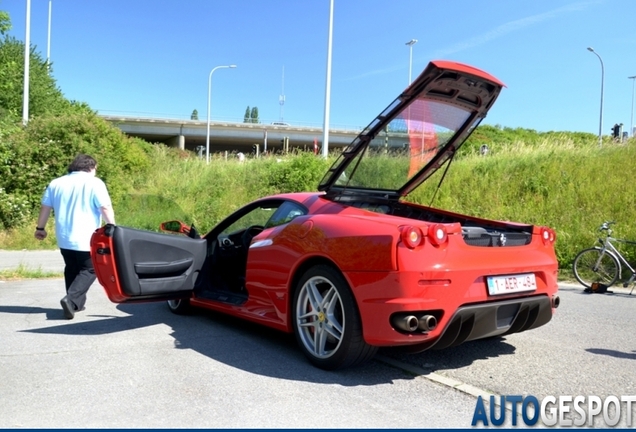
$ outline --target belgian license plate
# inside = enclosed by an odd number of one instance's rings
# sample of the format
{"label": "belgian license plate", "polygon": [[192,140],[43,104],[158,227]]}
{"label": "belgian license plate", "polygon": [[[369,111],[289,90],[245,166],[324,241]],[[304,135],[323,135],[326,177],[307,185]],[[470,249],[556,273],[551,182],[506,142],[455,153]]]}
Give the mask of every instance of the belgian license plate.
{"label": "belgian license plate", "polygon": [[517,275],[511,275],[487,277],[488,290],[490,295],[499,295],[523,292],[529,291],[533,291],[537,289],[536,282],[534,274],[521,274]]}

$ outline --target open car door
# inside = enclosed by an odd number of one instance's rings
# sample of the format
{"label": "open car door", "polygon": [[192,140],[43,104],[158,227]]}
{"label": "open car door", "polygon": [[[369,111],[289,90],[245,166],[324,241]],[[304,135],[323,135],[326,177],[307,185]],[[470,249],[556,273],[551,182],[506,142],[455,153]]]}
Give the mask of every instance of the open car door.
{"label": "open car door", "polygon": [[158,233],[112,225],[109,224],[95,231],[91,239],[91,256],[97,277],[112,302],[119,303],[139,301],[160,300],[189,297],[206,258],[207,250],[207,243],[205,239],[195,239],[184,236]]}

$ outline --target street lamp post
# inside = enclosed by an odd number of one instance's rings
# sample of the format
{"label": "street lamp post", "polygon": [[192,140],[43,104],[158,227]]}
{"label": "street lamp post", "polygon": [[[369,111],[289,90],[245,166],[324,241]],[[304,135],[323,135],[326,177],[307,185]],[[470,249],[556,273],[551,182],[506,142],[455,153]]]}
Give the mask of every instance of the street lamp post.
{"label": "street lamp post", "polygon": [[597,56],[600,61],[602,74],[601,75],[601,88],[600,109],[599,132],[599,146],[602,146],[602,141],[603,107],[604,83],[604,65],[602,59],[598,53],[597,54],[591,46],[586,49],[591,52]]}
{"label": "street lamp post", "polygon": [[334,0],[330,0],[329,13],[328,36],[327,61],[325,95],[323,127],[322,152],[322,157],[327,159],[329,152],[329,135],[330,113],[331,74],[332,64],[333,23],[334,5]]}
{"label": "street lamp post", "polygon": [[51,32],[51,20],[52,4],[52,0],[49,0],[48,17],[48,24],[47,45],[47,70],[51,69],[50,68],[50,64]]}
{"label": "street lamp post", "polygon": [[27,124],[29,116],[29,87],[30,53],[30,20],[31,2],[30,0],[26,0],[26,18],[25,41],[24,63],[23,104],[23,120],[22,118],[23,126]]}
{"label": "street lamp post", "polygon": [[409,46],[410,55],[409,53],[409,85],[411,84],[412,80],[412,55],[413,45],[418,42],[417,39],[411,39],[410,41],[405,44]]}
{"label": "street lamp post", "polygon": [[209,164],[209,151],[210,129],[210,115],[211,93],[211,81],[213,72],[218,69],[225,68],[236,68],[236,65],[225,65],[223,66],[219,66],[215,67],[211,70],[209,74],[208,85],[207,110],[207,122],[206,145],[206,164]]}
{"label": "street lamp post", "polygon": [[634,111],[634,84],[636,77],[636,76],[632,76],[627,78],[632,80],[632,99],[631,114],[630,129],[629,136],[634,137],[633,121]]}

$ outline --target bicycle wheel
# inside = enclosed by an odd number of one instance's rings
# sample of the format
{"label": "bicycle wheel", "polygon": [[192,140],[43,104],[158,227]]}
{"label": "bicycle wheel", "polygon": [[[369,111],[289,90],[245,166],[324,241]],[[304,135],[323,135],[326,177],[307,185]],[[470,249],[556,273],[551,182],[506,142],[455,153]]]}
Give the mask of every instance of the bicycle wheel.
{"label": "bicycle wheel", "polygon": [[600,248],[590,248],[582,251],[575,257],[573,264],[573,269],[574,275],[579,282],[587,288],[591,288],[591,284],[595,282],[600,283],[608,287],[615,283],[619,275],[620,264],[616,257],[610,253],[606,252],[602,252]]}

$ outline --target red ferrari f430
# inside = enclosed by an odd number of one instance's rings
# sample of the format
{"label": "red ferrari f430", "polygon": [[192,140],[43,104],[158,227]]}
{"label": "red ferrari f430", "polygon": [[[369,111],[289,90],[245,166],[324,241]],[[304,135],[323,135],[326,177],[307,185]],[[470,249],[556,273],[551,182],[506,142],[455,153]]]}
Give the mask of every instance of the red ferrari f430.
{"label": "red ferrari f430", "polygon": [[[407,196],[438,169],[447,169],[457,151],[494,103],[504,84],[490,74],[467,65],[445,61],[432,61],[417,79],[380,114],[345,148],[321,181],[316,192],[288,193],[261,198],[235,211],[205,235],[175,235],[107,225],[95,231],[91,241],[91,252],[98,279],[111,301],[118,303],[166,300],[169,308],[180,315],[193,307],[206,308],[294,334],[300,348],[314,366],[330,370],[356,365],[372,358],[379,347],[402,346],[413,352],[451,347],[468,341],[526,331],[548,324],[559,303],[557,281],[558,267],[554,248],[555,232],[548,227],[478,218],[408,202]],[[188,226],[176,220],[162,224],[164,231],[189,233]],[[390,177],[378,175],[378,163],[391,164]]]}

